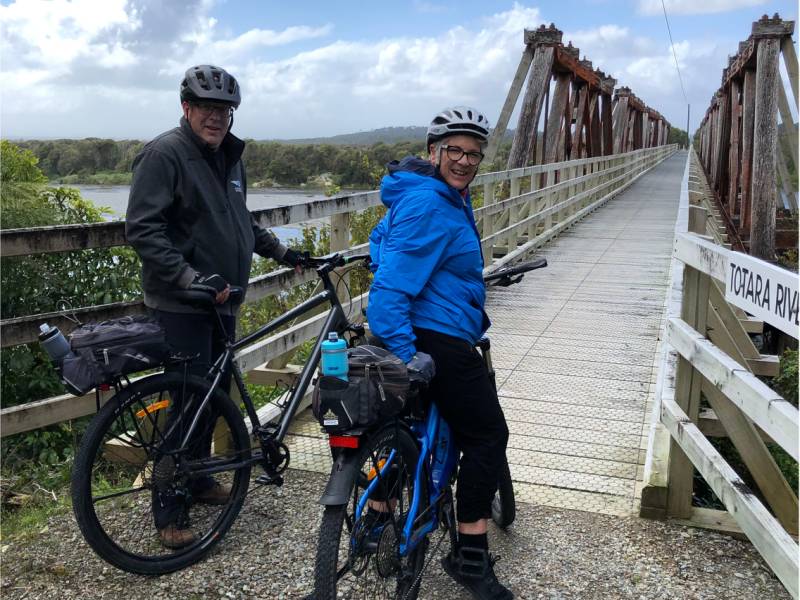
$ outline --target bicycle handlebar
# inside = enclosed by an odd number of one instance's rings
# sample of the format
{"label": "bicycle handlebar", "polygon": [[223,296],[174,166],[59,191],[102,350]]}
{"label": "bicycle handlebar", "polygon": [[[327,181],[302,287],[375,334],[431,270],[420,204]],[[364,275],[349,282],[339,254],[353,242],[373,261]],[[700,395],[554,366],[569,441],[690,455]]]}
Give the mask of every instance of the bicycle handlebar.
{"label": "bicycle handlebar", "polygon": [[[197,307],[208,308],[215,305],[216,290],[208,286],[196,286],[183,290],[177,290],[169,292],[169,296],[183,303]],[[244,289],[239,286],[230,286],[229,296],[226,303],[241,304],[244,298]]]}
{"label": "bicycle handlebar", "polygon": [[539,258],[535,260],[511,266],[501,268],[494,272],[484,276],[484,283],[496,286],[508,286],[519,282],[526,273],[532,270],[547,267],[547,260],[544,258]]}

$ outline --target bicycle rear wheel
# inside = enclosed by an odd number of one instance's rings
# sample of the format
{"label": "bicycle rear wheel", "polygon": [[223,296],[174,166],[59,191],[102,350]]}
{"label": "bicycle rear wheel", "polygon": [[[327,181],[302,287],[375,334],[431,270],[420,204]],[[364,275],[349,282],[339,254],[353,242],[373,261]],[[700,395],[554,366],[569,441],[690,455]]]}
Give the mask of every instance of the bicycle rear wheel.
{"label": "bicycle rear wheel", "polygon": [[[356,455],[358,474],[351,488],[348,504],[340,506],[326,506],[320,528],[315,570],[315,600],[333,600],[337,598],[390,598],[413,600],[417,597],[428,542],[425,538],[405,558],[399,555],[399,546],[402,530],[407,519],[414,490],[414,473],[419,454],[415,441],[405,429],[390,426],[370,437]],[[356,514],[358,501],[376,475],[385,464],[393,449],[395,453],[390,468],[386,470],[384,481],[377,486],[369,498],[373,499],[371,512],[367,502],[362,513]],[[427,492],[421,494],[421,501],[417,514],[422,514],[428,506]]]}
{"label": "bicycle rear wheel", "polygon": [[[198,427],[187,448],[181,451],[176,450],[209,388],[208,382],[176,373],[154,375],[134,383],[112,398],[92,420],[83,437],[73,468],[71,492],[75,516],[84,538],[98,555],[115,566],[129,572],[151,575],[172,572],[197,562],[224,536],[241,509],[249,483],[250,467],[242,464],[250,455],[250,442],[240,411],[223,391],[216,390],[198,422]],[[165,510],[177,527],[191,531],[193,538],[183,548],[164,547],[155,520],[164,520]],[[214,482],[230,487],[230,494],[217,494],[214,504],[204,503],[198,496]]]}
{"label": "bicycle rear wheel", "polygon": [[514,522],[516,515],[516,508],[513,484],[507,460],[505,458],[501,469],[498,481],[498,489],[492,503],[492,518],[499,528],[506,529]]}

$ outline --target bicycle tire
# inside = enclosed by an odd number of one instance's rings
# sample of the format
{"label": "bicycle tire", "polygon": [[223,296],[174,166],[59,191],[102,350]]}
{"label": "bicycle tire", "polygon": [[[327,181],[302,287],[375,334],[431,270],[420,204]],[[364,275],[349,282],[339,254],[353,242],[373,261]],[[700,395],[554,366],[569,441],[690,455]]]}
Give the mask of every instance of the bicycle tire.
{"label": "bicycle tire", "polygon": [[[230,462],[230,470],[214,473],[214,480],[232,485],[230,494],[217,505],[192,502],[192,485],[198,485],[199,477],[193,477],[191,469],[180,470],[189,458],[184,453],[170,452],[165,442],[168,423],[178,433],[172,437],[178,440],[181,428],[193,414],[189,410],[167,418],[165,404],[182,397],[187,408],[198,403],[208,391],[209,382],[190,376],[185,379],[180,373],[165,373],[151,376],[131,384],[113,397],[91,421],[82,439],[73,467],[71,490],[74,514],[84,538],[100,557],[124,571],[147,575],[159,575],[175,571],[199,561],[221,540],[241,510],[249,483],[250,466],[241,466],[241,461],[249,458],[251,453],[249,437],[240,410],[222,390],[216,390],[207,407],[209,417],[202,420],[197,432],[214,439],[212,454],[208,459],[191,458],[200,469],[215,464],[222,468]],[[163,546],[154,519],[155,498],[166,498],[179,513],[181,524],[195,533],[195,540],[182,548],[170,549]],[[221,423],[228,428],[229,434],[218,428]],[[203,483],[209,485],[208,475],[203,475]]]}
{"label": "bicycle tire", "polygon": [[[400,559],[397,541],[410,506],[414,482],[413,476],[419,456],[416,442],[404,427],[387,426],[369,437],[357,455],[359,473],[352,485],[348,505],[326,506],[322,517],[315,566],[315,600],[333,600],[338,597],[395,598],[399,600],[415,600],[418,594],[428,541],[423,539],[407,557]],[[381,526],[369,521],[366,509],[362,515],[355,515],[358,498],[367,486],[371,473],[375,471],[375,463],[386,457],[393,447],[397,450],[393,464],[393,470],[387,478],[387,498],[396,498],[396,504],[391,510],[393,520]],[[429,499],[425,488],[417,514],[421,514],[427,508]]]}
{"label": "bicycle tire", "polygon": [[498,481],[498,488],[493,499],[492,506],[492,519],[499,528],[506,529],[514,522],[516,515],[516,507],[513,484],[508,463],[504,458],[503,466],[501,469]]}

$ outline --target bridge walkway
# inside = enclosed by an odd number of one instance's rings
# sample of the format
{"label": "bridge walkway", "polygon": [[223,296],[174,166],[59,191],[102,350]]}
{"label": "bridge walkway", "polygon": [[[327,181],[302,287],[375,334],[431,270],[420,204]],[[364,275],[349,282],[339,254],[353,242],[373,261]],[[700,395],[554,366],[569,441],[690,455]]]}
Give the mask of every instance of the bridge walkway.
{"label": "bridge walkway", "polygon": [[[507,452],[518,502],[616,515],[635,515],[637,510],[656,375],[655,364],[667,292],[673,238],[686,154],[680,151],[646,174],[628,189],[556,239],[537,254],[548,258],[549,268],[531,273],[516,287],[490,289],[487,311],[493,322],[490,334],[500,396],[511,434]],[[309,410],[297,418],[289,438],[293,468],[329,473],[330,462],[327,444]]]}

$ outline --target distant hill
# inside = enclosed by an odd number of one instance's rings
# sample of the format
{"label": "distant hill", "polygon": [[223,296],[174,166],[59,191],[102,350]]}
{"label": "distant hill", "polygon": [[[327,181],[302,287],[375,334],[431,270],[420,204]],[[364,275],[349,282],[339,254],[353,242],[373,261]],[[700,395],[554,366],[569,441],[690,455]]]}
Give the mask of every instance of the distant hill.
{"label": "distant hill", "polygon": [[[428,128],[421,126],[407,126],[405,127],[385,127],[369,131],[344,134],[328,137],[273,140],[284,143],[295,144],[323,144],[360,146],[380,143],[391,144],[410,141],[423,143]],[[513,139],[514,130],[507,130],[504,137],[507,141]]]}
{"label": "distant hill", "polygon": [[418,126],[407,126],[405,127],[386,127],[368,131],[343,134],[327,137],[273,140],[285,143],[298,144],[322,144],[345,145],[370,145],[382,142],[388,144],[410,141],[421,142],[425,139],[426,127]]}

